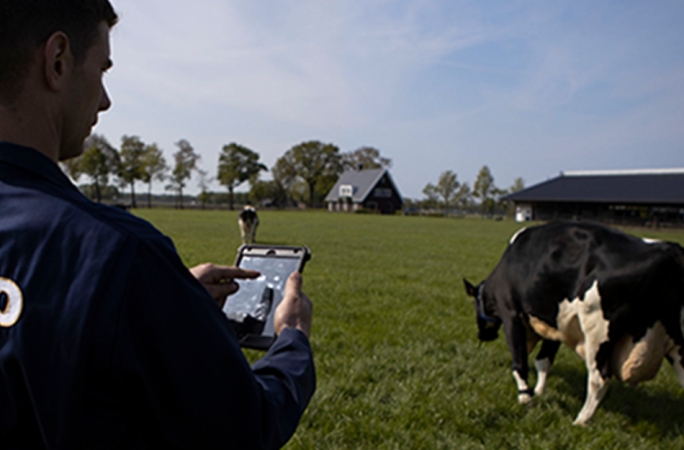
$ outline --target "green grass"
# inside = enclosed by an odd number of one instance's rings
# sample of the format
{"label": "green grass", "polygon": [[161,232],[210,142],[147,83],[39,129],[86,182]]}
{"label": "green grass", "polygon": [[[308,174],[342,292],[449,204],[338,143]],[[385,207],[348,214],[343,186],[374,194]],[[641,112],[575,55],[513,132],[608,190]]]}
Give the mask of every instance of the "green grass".
{"label": "green grass", "polygon": [[[464,293],[462,277],[478,283],[489,274],[500,257],[510,236],[521,226],[511,221],[338,214],[323,212],[279,212],[261,211],[257,242],[308,245],[314,255],[305,270],[304,290],[314,302],[313,342],[319,387],[287,449],[684,449],[684,394],[669,364],[665,363],[656,378],[633,389],[615,381],[588,427],[582,428],[570,425],[584,402],[586,370],[579,358],[567,348],[562,348],[549,378],[547,392],[528,406],[517,405],[515,384],[510,373],[510,357],[504,339],[481,345],[477,340],[473,305]],[[136,210],[173,239],[186,265],[208,261],[231,265],[240,242],[235,211]],[[630,229],[632,233],[684,243],[684,232]],[[249,360],[259,358],[260,352],[246,351]]]}

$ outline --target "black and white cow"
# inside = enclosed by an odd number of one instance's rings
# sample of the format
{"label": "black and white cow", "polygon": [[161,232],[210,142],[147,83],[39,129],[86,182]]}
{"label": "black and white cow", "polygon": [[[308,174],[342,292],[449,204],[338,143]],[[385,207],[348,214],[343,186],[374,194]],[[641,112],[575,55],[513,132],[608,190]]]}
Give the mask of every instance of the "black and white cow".
{"label": "black and white cow", "polygon": [[[664,357],[671,361],[680,382],[684,387],[684,307],[684,250],[679,244],[642,239],[596,224],[555,222],[521,230],[513,236],[503,256],[491,274],[477,288],[464,279],[467,293],[475,298],[479,339],[485,341],[495,339],[502,324],[513,362],[513,375],[517,384],[519,403],[528,403],[533,395],[544,392],[547,375],[560,344],[565,343],[583,357],[588,370],[586,402],[573,423],[583,425],[589,421],[606,392],[609,380],[613,376],[631,385],[654,378]],[[533,390],[528,385],[528,354],[540,339],[543,343],[535,362],[538,380]]]}
{"label": "black and white cow", "polygon": [[238,216],[238,222],[241,234],[242,243],[255,243],[255,239],[256,229],[259,223],[259,220],[255,208],[250,205],[245,205],[243,209]]}

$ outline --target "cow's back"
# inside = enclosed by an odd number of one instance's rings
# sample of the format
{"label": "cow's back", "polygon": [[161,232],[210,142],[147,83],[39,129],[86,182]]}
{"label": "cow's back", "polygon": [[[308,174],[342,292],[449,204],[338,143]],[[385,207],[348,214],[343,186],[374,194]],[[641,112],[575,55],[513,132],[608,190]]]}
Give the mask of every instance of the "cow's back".
{"label": "cow's back", "polygon": [[239,213],[238,217],[239,221],[240,221],[246,224],[250,225],[256,222],[257,215],[255,210],[250,208],[251,209],[244,209]]}
{"label": "cow's back", "polygon": [[631,310],[645,310],[651,305],[649,292],[657,292],[663,299],[659,301],[663,305],[670,303],[671,312],[676,305],[681,306],[683,298],[677,298],[675,292],[682,292],[684,279],[682,249],[676,244],[664,242],[649,242],[596,224],[558,222],[526,229],[513,240],[506,250],[501,260],[484,285],[502,291],[510,290],[510,301],[520,306],[523,310],[553,324],[558,313],[558,305],[565,300],[582,299],[587,291],[597,282],[603,309],[610,316],[618,315],[626,304],[632,305]]}

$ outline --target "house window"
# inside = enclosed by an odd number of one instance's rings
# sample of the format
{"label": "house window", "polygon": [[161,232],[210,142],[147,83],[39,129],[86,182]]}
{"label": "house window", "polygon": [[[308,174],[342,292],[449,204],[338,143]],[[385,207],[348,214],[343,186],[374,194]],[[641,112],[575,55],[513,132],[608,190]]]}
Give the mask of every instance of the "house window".
{"label": "house window", "polygon": [[392,195],[392,190],[388,188],[376,188],[374,192],[374,196],[377,198],[390,198]]}
{"label": "house window", "polygon": [[339,196],[342,197],[351,197],[353,196],[353,192],[354,190],[352,185],[340,185],[339,190]]}

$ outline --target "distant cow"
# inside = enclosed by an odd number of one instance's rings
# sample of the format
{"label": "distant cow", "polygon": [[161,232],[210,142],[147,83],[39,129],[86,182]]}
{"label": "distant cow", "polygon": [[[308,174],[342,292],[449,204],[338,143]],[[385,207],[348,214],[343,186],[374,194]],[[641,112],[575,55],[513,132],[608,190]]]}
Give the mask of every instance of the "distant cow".
{"label": "distant cow", "polygon": [[[528,403],[533,395],[544,392],[547,375],[561,342],[567,344],[585,360],[588,371],[587,396],[574,424],[582,425],[589,421],[607,390],[609,380],[613,376],[631,385],[654,378],[664,357],[671,361],[680,382],[684,387],[684,370],[682,363],[684,356],[684,250],[678,244],[641,239],[598,225],[582,223],[552,223],[520,230],[511,240],[502,258],[492,273],[477,288],[464,279],[467,293],[475,298],[479,339],[486,342],[495,339],[502,324],[513,362],[513,375],[518,387],[519,403]],[[533,390],[528,385],[528,354],[539,340],[544,340],[535,362],[537,382]]]}
{"label": "distant cow", "polygon": [[255,243],[255,239],[256,229],[259,223],[258,216],[254,207],[247,204],[238,216],[238,222],[241,234],[243,244],[246,243]]}

